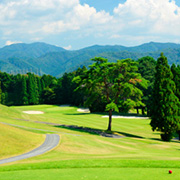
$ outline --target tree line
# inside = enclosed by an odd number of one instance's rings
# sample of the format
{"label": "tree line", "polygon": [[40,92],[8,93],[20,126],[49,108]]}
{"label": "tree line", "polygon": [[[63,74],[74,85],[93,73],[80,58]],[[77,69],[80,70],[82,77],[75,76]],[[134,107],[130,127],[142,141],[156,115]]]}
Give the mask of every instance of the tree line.
{"label": "tree line", "polygon": [[77,71],[70,73],[65,73],[61,78],[57,78],[50,75],[43,75],[41,76],[33,74],[35,73],[19,74],[15,75],[9,74],[5,72],[0,72],[0,103],[4,105],[10,106],[15,105],[27,105],[50,104],[68,104],[80,106],[80,105],[83,106],[82,98],[80,93],[73,90],[77,87],[76,83],[71,82],[75,76],[83,70],[83,68],[79,68]]}
{"label": "tree line", "polygon": [[8,106],[15,105],[26,105],[49,104],[68,104],[78,106],[85,106],[89,108],[91,112],[100,112],[109,111],[109,118],[107,130],[112,131],[112,112],[128,112],[131,108],[138,107],[145,107],[148,114],[152,118],[151,122],[152,130],[156,130],[161,132],[161,138],[166,141],[171,140],[175,132],[180,132],[179,120],[180,112],[180,105],[179,101],[180,95],[180,67],[174,64],[170,67],[165,56],[162,53],[160,57],[157,61],[150,57],[149,56],[141,58],[136,61],[130,59],[118,60],[115,62],[110,62],[106,59],[101,57],[92,59],[93,63],[87,68],[84,66],[73,72],[65,73],[62,77],[58,78],[48,75],[39,76],[32,73],[14,75],[8,74],[4,72],[0,72],[0,103]]}

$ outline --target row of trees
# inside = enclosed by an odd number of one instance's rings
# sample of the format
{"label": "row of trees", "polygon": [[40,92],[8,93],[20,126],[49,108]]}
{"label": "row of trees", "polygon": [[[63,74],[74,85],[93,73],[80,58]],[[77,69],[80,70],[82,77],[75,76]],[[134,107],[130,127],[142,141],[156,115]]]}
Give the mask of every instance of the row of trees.
{"label": "row of trees", "polygon": [[154,132],[156,130],[161,132],[161,139],[165,141],[170,141],[177,132],[180,138],[180,67],[173,64],[170,69],[167,59],[162,53],[156,62],[150,57],[146,57],[138,60],[138,64],[130,59],[119,60],[115,63],[111,63],[107,62],[107,59],[99,58],[92,59],[95,63],[92,65],[79,76],[73,79],[78,85],[77,89],[83,89],[87,97],[86,104],[93,110],[94,107],[102,108],[100,110],[109,112],[109,121],[107,130],[111,131],[112,114],[113,110],[119,112],[119,110],[126,111],[134,107],[146,105],[148,112],[152,119],[150,124]]}
{"label": "row of trees", "polygon": [[66,104],[79,105],[83,105],[83,100],[82,102],[83,96],[78,92],[74,92],[77,86],[75,82],[72,82],[73,78],[79,73],[83,70],[83,68],[79,68],[76,72],[70,73],[65,73],[62,78],[57,78],[50,75],[47,75],[39,76],[32,73],[29,73],[22,75],[21,74],[15,75],[8,74],[4,72],[0,72],[0,103],[6,105],[10,106],[13,105],[26,105],[49,104]]}

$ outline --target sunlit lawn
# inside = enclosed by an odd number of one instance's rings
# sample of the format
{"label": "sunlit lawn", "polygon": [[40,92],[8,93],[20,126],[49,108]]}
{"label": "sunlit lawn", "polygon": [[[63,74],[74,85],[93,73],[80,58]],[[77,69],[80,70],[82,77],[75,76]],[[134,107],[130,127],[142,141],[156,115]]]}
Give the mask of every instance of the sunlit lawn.
{"label": "sunlit lawn", "polygon": [[[166,142],[160,141],[159,133],[152,131],[149,125],[150,121],[149,119],[113,119],[112,130],[122,138],[109,138],[83,131],[76,128],[68,127],[65,128],[61,125],[69,125],[87,127],[93,130],[106,130],[108,121],[108,118],[102,118],[102,114],[78,113],[76,107],[63,107],[48,105],[40,105],[38,106],[25,106],[8,108],[8,110],[13,112],[9,118],[4,117],[0,120],[11,124],[22,126],[20,127],[27,132],[46,133],[57,133],[60,135],[61,139],[60,145],[52,151],[39,156],[17,162],[11,163],[11,165],[1,165],[0,170],[0,179],[19,179],[180,179],[179,161],[180,159],[180,147],[178,141]],[[37,115],[32,115],[21,113],[26,110],[32,110],[43,111],[45,114]],[[169,168],[174,168],[173,174],[168,174]],[[44,122],[52,123],[56,123],[57,125],[44,124]],[[22,121],[23,119],[27,121]]]}

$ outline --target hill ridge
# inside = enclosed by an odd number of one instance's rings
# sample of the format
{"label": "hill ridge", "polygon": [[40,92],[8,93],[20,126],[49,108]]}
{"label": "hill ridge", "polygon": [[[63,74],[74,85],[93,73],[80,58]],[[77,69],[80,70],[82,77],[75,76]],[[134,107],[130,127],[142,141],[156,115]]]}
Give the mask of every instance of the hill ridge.
{"label": "hill ridge", "polygon": [[0,70],[4,72],[15,74],[20,73],[22,74],[27,72],[31,72],[43,74],[43,73],[48,74],[55,76],[61,76],[65,72],[69,72],[74,70],[83,65],[87,66],[92,63],[90,60],[95,57],[103,57],[109,59],[110,62],[120,59],[130,58],[136,60],[142,57],[147,56],[151,56],[156,59],[157,59],[162,51],[168,59],[170,64],[174,63],[179,65],[180,48],[180,44],[172,43],[168,43],[152,42],[141,44],[142,45],[128,47],[120,45],[95,45],[87,47],[77,50],[66,50],[61,47],[59,47],[41,42],[36,42],[30,44],[22,43],[14,44],[0,48]]}

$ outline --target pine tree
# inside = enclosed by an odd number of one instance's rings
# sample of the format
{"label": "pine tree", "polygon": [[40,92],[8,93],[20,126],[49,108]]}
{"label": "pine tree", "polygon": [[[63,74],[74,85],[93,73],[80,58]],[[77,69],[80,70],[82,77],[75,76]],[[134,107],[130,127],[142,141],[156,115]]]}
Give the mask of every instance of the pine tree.
{"label": "pine tree", "polygon": [[35,94],[35,104],[39,104],[39,91],[37,81],[37,79],[35,75],[33,76],[34,80]]}
{"label": "pine tree", "polygon": [[21,100],[21,96],[22,82],[22,78],[20,74],[18,74],[14,76],[12,86],[13,84],[13,89],[12,96],[13,104],[17,105],[21,105],[22,104]]}
{"label": "pine tree", "polygon": [[39,103],[43,102],[42,101],[42,97],[41,99],[42,93],[42,86],[41,81],[39,76],[37,76],[36,78],[38,91],[39,98],[38,96],[39,100]]}
{"label": "pine tree", "polygon": [[34,74],[28,73],[28,88],[29,102],[30,105],[38,104],[37,93],[37,83],[35,79]]}
{"label": "pine tree", "polygon": [[42,92],[45,88],[45,83],[43,79],[41,79],[41,86]]}
{"label": "pine tree", "polygon": [[21,101],[23,105],[27,105],[28,103],[28,99],[27,88],[26,77],[24,76],[22,76],[22,80],[21,84],[22,82],[21,96]]}
{"label": "pine tree", "polygon": [[153,132],[155,130],[162,132],[161,133],[161,139],[165,141],[170,141],[172,138],[174,133],[177,131],[179,122],[179,118],[178,114],[179,110],[179,100],[174,93],[176,89],[176,88],[175,84],[173,80],[173,75],[172,73],[166,57],[165,57],[162,52],[160,58],[158,58],[156,68],[155,81],[153,91],[152,99],[151,118],[152,119],[150,124],[151,124]]}

